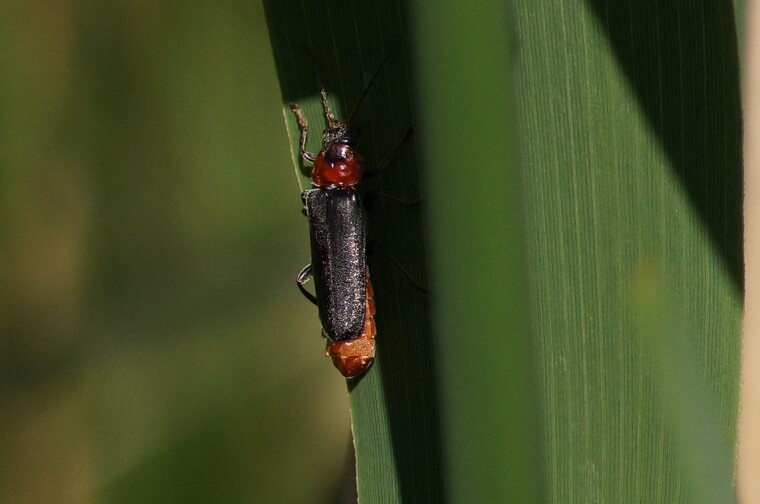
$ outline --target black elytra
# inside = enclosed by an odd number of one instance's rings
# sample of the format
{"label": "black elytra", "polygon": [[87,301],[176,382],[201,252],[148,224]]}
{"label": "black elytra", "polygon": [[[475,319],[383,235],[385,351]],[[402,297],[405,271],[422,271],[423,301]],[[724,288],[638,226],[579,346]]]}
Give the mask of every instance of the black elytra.
{"label": "black elytra", "polygon": [[[302,198],[309,223],[312,262],[297,275],[297,285],[306,297],[317,305],[324,335],[332,342],[343,342],[361,337],[364,333],[367,310],[368,273],[366,264],[367,218],[365,209],[355,187],[361,180],[363,169],[361,160],[355,150],[359,142],[360,130],[353,119],[388,57],[386,54],[346,121],[337,121],[332,113],[325,89],[321,90],[322,103],[328,126],[322,133],[322,148],[317,156],[305,150],[309,124],[297,104],[291,102],[290,106],[299,126],[299,151],[302,159],[312,163],[312,188],[303,191]],[[313,278],[315,282],[315,296],[308,292],[303,283]]]}
{"label": "black elytra", "polygon": [[310,272],[305,269],[299,277],[299,286],[311,276],[315,281],[316,301],[325,336],[332,341],[343,341],[353,339],[360,335],[364,327],[366,298],[366,239],[367,217],[358,193],[354,188],[316,188],[305,190],[302,196],[309,222],[312,260]]}

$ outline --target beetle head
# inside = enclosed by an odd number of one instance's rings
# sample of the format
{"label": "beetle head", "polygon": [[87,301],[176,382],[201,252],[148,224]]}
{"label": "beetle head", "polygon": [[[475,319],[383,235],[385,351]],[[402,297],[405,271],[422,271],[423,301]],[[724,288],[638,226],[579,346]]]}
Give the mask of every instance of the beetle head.
{"label": "beetle head", "polygon": [[323,148],[333,144],[342,144],[354,147],[358,146],[360,135],[360,130],[358,126],[352,123],[346,122],[345,123],[337,122],[334,124],[327,128],[323,132]]}

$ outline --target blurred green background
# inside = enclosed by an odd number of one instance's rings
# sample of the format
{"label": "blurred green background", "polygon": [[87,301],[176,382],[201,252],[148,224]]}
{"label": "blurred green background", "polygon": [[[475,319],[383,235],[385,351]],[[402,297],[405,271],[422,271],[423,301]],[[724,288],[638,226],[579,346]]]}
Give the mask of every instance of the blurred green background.
{"label": "blurred green background", "polygon": [[306,227],[282,118],[281,104],[263,12],[259,2],[181,2],[13,1],[0,3],[0,410],[0,503],[181,502],[338,502],[350,481],[348,405],[344,382],[324,357],[316,312],[295,289],[294,275],[308,260]]}

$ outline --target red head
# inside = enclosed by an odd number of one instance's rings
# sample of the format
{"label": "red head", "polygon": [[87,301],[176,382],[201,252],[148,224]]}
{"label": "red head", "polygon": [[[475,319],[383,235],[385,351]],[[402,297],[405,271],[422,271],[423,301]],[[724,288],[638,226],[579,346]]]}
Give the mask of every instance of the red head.
{"label": "red head", "polygon": [[359,128],[350,122],[343,123],[333,122],[323,133],[323,147],[314,161],[311,172],[313,184],[318,187],[352,187],[359,183],[363,173],[363,166],[362,161],[355,148],[358,143],[359,135]]}
{"label": "red head", "polygon": [[[326,92],[323,87],[321,94],[325,116],[328,122],[328,128],[324,130],[322,148],[314,161],[312,169],[312,181],[315,186],[324,188],[335,187],[351,187],[357,185],[361,179],[363,170],[361,159],[355,151],[359,140],[359,128],[355,125],[354,119],[365,98],[375,82],[390,54],[389,51],[370,80],[347,119],[342,122],[336,120],[331,110]],[[301,149],[303,153],[304,141],[302,140]]]}

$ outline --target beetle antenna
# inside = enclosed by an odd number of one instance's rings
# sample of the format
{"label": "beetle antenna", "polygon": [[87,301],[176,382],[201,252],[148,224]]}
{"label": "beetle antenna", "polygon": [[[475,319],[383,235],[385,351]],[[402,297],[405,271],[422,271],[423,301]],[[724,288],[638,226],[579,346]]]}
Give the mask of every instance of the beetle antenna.
{"label": "beetle antenna", "polygon": [[334,127],[337,122],[331,110],[325,89],[322,86],[321,91],[322,104],[324,111],[325,116],[328,121],[329,127]]}
{"label": "beetle antenna", "polygon": [[353,120],[369,91],[372,87],[376,80],[380,72],[398,43],[397,40],[389,50],[384,58],[380,64],[375,71],[370,81],[366,87],[363,92],[348,118],[345,122],[349,123],[353,122]]}
{"label": "beetle antenna", "polygon": [[322,104],[325,116],[328,122],[329,127],[334,127],[337,122],[332,112],[327,96],[323,80],[320,71],[320,63],[315,53],[311,50],[310,45],[304,44],[304,49],[309,56],[310,60],[319,83]]}

